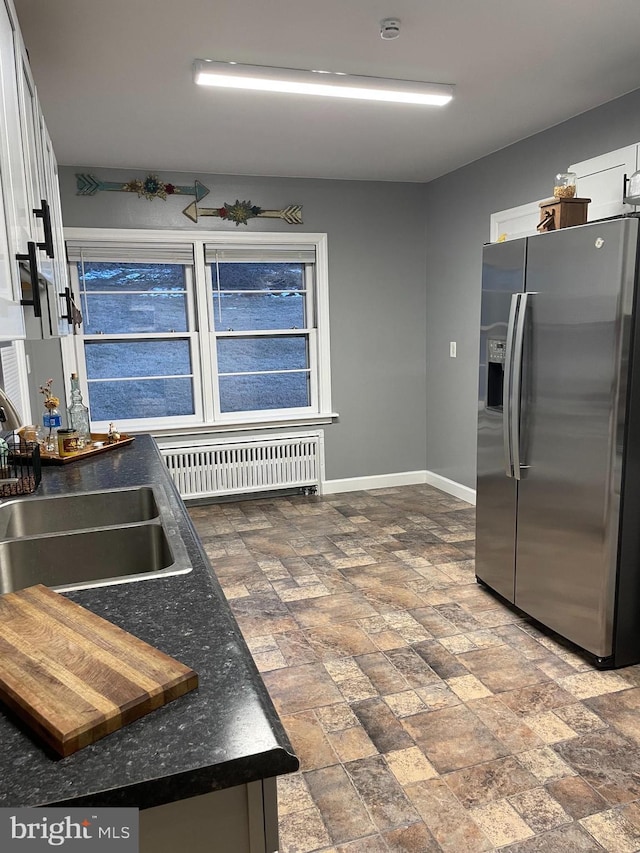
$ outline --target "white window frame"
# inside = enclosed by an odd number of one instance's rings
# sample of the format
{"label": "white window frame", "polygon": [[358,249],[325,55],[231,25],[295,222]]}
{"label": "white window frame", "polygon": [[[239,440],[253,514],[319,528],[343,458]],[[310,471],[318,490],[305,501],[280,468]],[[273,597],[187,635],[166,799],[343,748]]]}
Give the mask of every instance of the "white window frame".
{"label": "white window frame", "polygon": [[[160,435],[223,431],[289,425],[331,422],[337,415],[332,412],[331,401],[327,234],[318,233],[249,232],[241,234],[187,230],[167,230],[68,228],[64,231],[65,239],[90,243],[105,241],[112,243],[154,243],[183,242],[194,247],[193,274],[192,296],[188,296],[189,314],[196,324],[191,332],[177,332],[176,337],[192,339],[195,414],[178,418],[132,419],[118,422],[118,428],[128,433],[149,432]],[[266,250],[273,245],[313,244],[315,251],[314,275],[307,301],[308,329],[298,331],[308,336],[311,406],[303,408],[224,413],[220,412],[215,387],[217,377],[215,333],[213,323],[213,308],[211,271],[205,260],[205,246],[263,244]],[[62,343],[65,375],[77,370],[87,400],[88,392],[82,330]],[[71,284],[76,300],[80,305],[76,264],[70,264]],[[105,431],[109,423],[92,421],[92,429],[97,432]],[[103,335],[101,339],[123,337]],[[157,338],[161,335],[150,334],[145,336]]]}
{"label": "white window frame", "polygon": [[[127,431],[143,431],[152,422],[160,429],[173,426],[186,428],[202,423],[203,415],[202,392],[203,380],[198,342],[199,334],[196,322],[194,269],[192,264],[184,264],[187,330],[173,333],[168,332],[158,333],[153,332],[129,333],[108,333],[81,335],[81,340],[103,343],[126,341],[160,341],[164,339],[178,339],[188,341],[191,360],[194,404],[194,414],[161,418],[120,420],[121,428]],[[84,345],[77,347],[77,372],[79,376],[85,400],[89,400],[89,390]],[[71,263],[69,269],[70,284],[76,303],[81,304],[80,296],[81,290],[78,271],[75,263]],[[110,421],[92,420],[92,429],[97,432],[107,432]],[[143,379],[166,378],[170,377],[145,377]]]}

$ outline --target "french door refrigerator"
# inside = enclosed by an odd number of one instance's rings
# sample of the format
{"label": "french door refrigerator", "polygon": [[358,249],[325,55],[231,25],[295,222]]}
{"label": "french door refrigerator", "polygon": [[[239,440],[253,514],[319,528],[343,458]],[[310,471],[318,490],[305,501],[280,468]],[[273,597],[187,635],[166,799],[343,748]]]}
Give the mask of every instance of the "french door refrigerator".
{"label": "french door refrigerator", "polygon": [[476,576],[480,581],[533,618],[594,656],[598,665],[617,667],[640,661],[640,332],[637,315],[638,219],[629,216],[485,246],[483,257],[478,447]]}

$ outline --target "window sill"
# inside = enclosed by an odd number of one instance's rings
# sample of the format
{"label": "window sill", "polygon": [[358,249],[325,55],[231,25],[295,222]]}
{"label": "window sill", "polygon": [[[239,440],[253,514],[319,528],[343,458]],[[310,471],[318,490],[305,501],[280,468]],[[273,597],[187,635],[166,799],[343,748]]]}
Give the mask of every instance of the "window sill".
{"label": "window sill", "polygon": [[300,427],[334,423],[339,417],[338,413],[333,412],[317,415],[306,415],[298,417],[291,417],[267,421],[258,419],[224,423],[192,425],[185,425],[178,428],[140,429],[127,430],[128,434],[150,433],[155,437],[162,438],[175,436],[194,435],[192,436],[229,433],[256,430],[268,430],[286,427]]}

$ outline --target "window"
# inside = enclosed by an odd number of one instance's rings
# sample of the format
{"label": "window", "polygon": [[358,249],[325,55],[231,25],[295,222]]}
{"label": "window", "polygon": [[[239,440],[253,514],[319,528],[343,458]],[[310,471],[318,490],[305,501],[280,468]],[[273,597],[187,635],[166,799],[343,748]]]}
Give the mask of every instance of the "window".
{"label": "window", "polygon": [[68,252],[73,288],[85,318],[76,349],[78,368],[86,390],[94,429],[100,430],[113,420],[123,429],[150,429],[156,431],[199,426],[235,426],[284,421],[303,421],[330,414],[326,264],[324,235],[305,235],[285,243],[281,235],[210,235],[177,239],[174,232],[118,232],[119,240],[110,239],[113,232],[85,232],[78,238],[75,229],[68,232]]}

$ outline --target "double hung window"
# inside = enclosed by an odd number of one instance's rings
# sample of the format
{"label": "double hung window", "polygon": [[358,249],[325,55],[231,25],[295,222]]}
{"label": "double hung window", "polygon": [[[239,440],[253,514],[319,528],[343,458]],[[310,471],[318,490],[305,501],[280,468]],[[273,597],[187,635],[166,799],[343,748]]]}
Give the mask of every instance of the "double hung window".
{"label": "double hung window", "polygon": [[313,297],[313,271],[315,256],[312,248],[288,250],[286,246],[267,249],[254,246],[223,248],[208,245],[205,251],[212,282],[212,331],[215,341],[220,413],[292,409],[311,410],[314,395],[314,371],[312,365],[315,329]]}
{"label": "double hung window", "polygon": [[133,232],[119,232],[119,240],[110,239],[111,232],[91,232],[80,238],[72,228],[67,244],[73,288],[84,318],[76,349],[77,366],[87,391],[92,423],[96,430],[115,420],[121,428],[157,430],[303,420],[330,414],[326,263],[324,235],[299,235],[305,240],[284,241],[280,235],[251,235],[251,239],[239,239],[239,235],[209,235],[207,240],[184,236],[181,241],[160,232]]}

